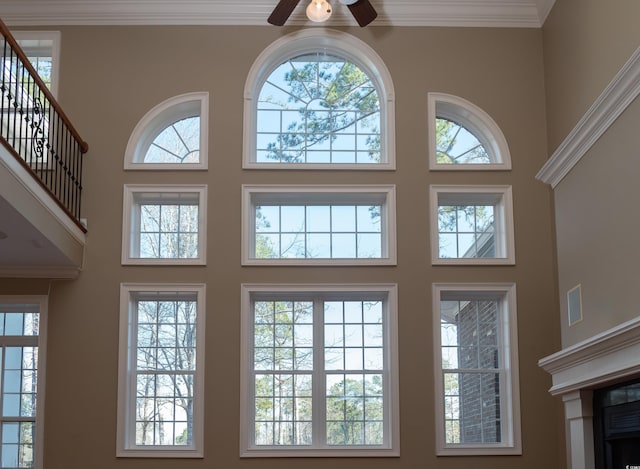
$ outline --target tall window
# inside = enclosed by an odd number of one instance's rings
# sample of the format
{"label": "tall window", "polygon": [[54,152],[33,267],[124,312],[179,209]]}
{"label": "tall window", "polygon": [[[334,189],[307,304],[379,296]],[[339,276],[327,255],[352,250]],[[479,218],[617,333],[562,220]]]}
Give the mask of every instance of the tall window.
{"label": "tall window", "polygon": [[149,111],[137,124],[129,140],[125,153],[125,169],[134,170],[200,170],[207,169],[208,163],[208,119],[209,95],[205,92],[195,92],[173,97],[159,104]]}
{"label": "tall window", "polygon": [[[41,336],[44,332],[44,313],[45,300],[40,298],[12,299],[10,303],[5,303],[6,298],[0,296],[0,361],[1,365],[0,422],[0,468],[42,468],[42,430],[38,420],[43,400],[41,391],[44,378],[44,360],[40,354]],[[22,299],[30,302],[23,303]],[[31,303],[34,299],[38,302]]]}
{"label": "tall window", "polygon": [[338,454],[365,455],[397,455],[397,395],[395,286],[315,287],[310,288],[244,285],[243,290],[243,353],[245,370],[242,387],[247,393],[243,400],[243,430],[242,455],[247,456],[309,456]]}
{"label": "tall window", "polygon": [[445,285],[435,284],[434,289],[434,324],[439,352],[436,359],[437,442],[439,454],[516,454],[520,453],[517,376],[517,352],[515,298],[515,286],[511,284],[505,285]]}
{"label": "tall window", "polygon": [[245,167],[289,169],[394,169],[393,90],[389,74],[376,53],[365,44],[349,35],[333,31],[315,31],[308,30],[295,33],[271,45],[256,61],[249,76],[245,90]]}
{"label": "tall window", "polygon": [[202,432],[204,344],[202,335],[204,331],[204,285],[135,285],[123,284],[121,290],[120,365],[119,423],[118,428],[118,455],[123,456],[193,457],[202,457]]}

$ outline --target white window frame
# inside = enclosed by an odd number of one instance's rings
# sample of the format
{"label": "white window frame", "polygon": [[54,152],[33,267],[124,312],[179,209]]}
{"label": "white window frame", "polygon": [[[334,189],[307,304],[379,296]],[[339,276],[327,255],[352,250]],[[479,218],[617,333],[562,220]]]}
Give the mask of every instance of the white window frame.
{"label": "white window frame", "polygon": [[[204,454],[204,400],[205,340],[206,288],[205,284],[155,284],[121,283],[120,288],[119,360],[117,423],[117,444],[116,453],[117,457],[152,458],[202,458]],[[135,406],[136,390],[134,381],[135,375],[135,355],[130,356],[131,351],[135,349],[133,334],[134,330],[132,305],[135,300],[135,294],[144,292],[191,293],[196,294],[197,311],[196,323],[197,333],[193,420],[193,445],[177,446],[140,446],[135,444]]]}
{"label": "white window frame", "polygon": [[[0,305],[5,306],[19,306],[26,305],[39,313],[39,334],[37,338],[38,352],[37,389],[35,427],[34,464],[34,469],[42,469],[43,465],[45,410],[45,401],[46,365],[47,339],[48,303],[48,296],[44,295],[0,295]],[[11,337],[7,336],[9,340],[5,342],[11,342]]]}
{"label": "white window frame", "polygon": [[[443,456],[520,455],[522,451],[520,422],[519,368],[517,333],[516,288],[515,283],[433,283],[433,296],[434,371],[436,424],[436,455]],[[441,346],[441,298],[449,293],[449,298],[454,298],[458,295],[478,299],[497,296],[501,297],[500,317],[501,333],[501,361],[503,365],[500,372],[501,380],[500,400],[501,404],[501,442],[492,444],[447,444],[445,437],[444,391]]]}
{"label": "white window frame", "polygon": [[[515,248],[513,214],[512,189],[510,185],[430,185],[430,198],[431,252],[433,265],[515,265]],[[442,198],[451,201],[456,201],[455,205],[477,205],[481,204],[494,206],[494,239],[496,251],[496,257],[488,258],[481,257],[443,258],[439,257],[438,209],[440,205],[450,205],[454,203],[439,203]]]}
{"label": "white window frame", "polygon": [[[321,28],[309,28],[300,30],[282,37],[271,44],[257,57],[248,74],[244,89],[243,162],[243,169],[312,170],[395,170],[395,94],[391,75],[380,56],[368,45],[356,37],[341,31]],[[381,126],[381,162],[373,164],[304,163],[300,164],[274,163],[256,163],[257,100],[265,80],[275,69],[288,59],[301,55],[319,51],[325,52],[345,59],[355,64],[369,76],[378,91],[380,104]]]}
{"label": "white window frame", "polygon": [[[396,248],[395,185],[242,185],[242,265],[297,265],[302,266],[335,265],[397,265]],[[377,202],[382,198],[381,222],[382,238],[382,257],[376,258],[255,258],[255,202],[266,199],[279,201],[293,205],[299,205],[316,200],[320,200],[325,203],[340,202],[341,198],[358,199],[366,204],[371,198]]]}
{"label": "white window frame", "polygon": [[[400,457],[399,410],[398,345],[397,332],[397,284],[242,284],[241,289],[241,304],[242,314],[241,337],[240,428],[240,457]],[[305,299],[315,295],[325,297],[334,294],[344,297],[373,294],[384,296],[386,320],[384,331],[386,349],[384,374],[387,379],[385,387],[385,427],[386,441],[383,447],[313,447],[258,447],[251,441],[254,427],[251,409],[254,408],[252,387],[253,351],[252,343],[253,311],[253,299],[270,296],[303,295]],[[314,349],[322,351],[323,343],[322,338],[317,338]],[[314,369],[314,375],[320,371]]]}
{"label": "white window frame", "polygon": [[[448,94],[431,92],[428,96],[428,132],[429,154],[429,170],[464,171],[511,170],[511,161],[509,149],[506,139],[501,129],[491,117],[483,110],[474,104],[460,97]],[[444,118],[458,123],[471,132],[483,145],[493,162],[489,164],[437,164],[436,139],[436,118]]]}
{"label": "white window frame", "polygon": [[[209,92],[192,92],[170,98],[157,105],[145,114],[135,127],[130,137],[125,151],[124,170],[206,170],[208,166]],[[191,116],[200,116],[200,134],[199,163],[147,163],[143,162],[147,150],[158,134],[168,126],[177,121]]]}
{"label": "white window frame", "polygon": [[[57,98],[58,92],[61,35],[60,31],[12,31],[12,34],[27,56],[29,56],[39,51],[46,52],[51,58],[51,85],[50,90],[53,96]],[[25,41],[38,41],[40,45],[33,47],[27,45]],[[51,47],[45,44],[51,40]]]}
{"label": "white window frame", "polygon": [[[207,185],[181,185],[125,184],[123,199],[123,220],[122,253],[121,261],[123,265],[206,265],[207,189]],[[156,194],[169,197],[173,194],[184,194],[187,193],[193,194],[198,200],[198,257],[194,258],[145,258],[135,257],[131,254],[135,251],[135,243],[139,243],[139,223],[137,223],[137,207],[139,203],[137,198],[146,194]],[[150,197],[150,201],[155,200]]]}

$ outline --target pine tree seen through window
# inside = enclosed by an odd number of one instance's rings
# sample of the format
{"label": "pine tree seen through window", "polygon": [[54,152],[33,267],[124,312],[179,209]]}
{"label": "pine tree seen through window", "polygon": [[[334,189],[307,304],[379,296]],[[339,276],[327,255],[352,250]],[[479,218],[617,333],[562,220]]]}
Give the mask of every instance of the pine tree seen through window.
{"label": "pine tree seen through window", "polygon": [[278,456],[311,456],[333,451],[345,454],[356,451],[371,455],[387,455],[393,451],[396,411],[396,374],[392,367],[395,362],[395,290],[391,287],[368,286],[366,291],[350,291],[347,285],[339,287],[325,287],[320,291],[294,291],[274,286],[271,292],[260,286],[254,292],[251,286],[244,286],[245,319],[248,357],[245,379],[248,396],[244,404],[247,415],[245,455]]}
{"label": "pine tree seen through window", "polygon": [[381,162],[380,143],[380,105],[377,91],[371,80],[361,68],[347,60],[329,54],[314,53],[295,57],[283,63],[270,74],[260,92],[257,113],[257,129],[256,162],[263,163],[377,164]]}
{"label": "pine tree seen through window", "polygon": [[437,164],[491,164],[492,162],[484,146],[475,135],[462,125],[452,120],[443,118],[436,118],[436,140]]}

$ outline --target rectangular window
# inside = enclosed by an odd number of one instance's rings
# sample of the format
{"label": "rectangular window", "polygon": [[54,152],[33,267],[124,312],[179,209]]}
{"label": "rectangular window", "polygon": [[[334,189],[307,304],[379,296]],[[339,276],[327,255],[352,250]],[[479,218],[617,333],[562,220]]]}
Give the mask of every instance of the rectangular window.
{"label": "rectangular window", "polygon": [[343,265],[348,264],[395,264],[395,241],[394,186],[243,186],[245,241],[243,245],[243,264]]}
{"label": "rectangular window", "polygon": [[514,284],[502,285],[443,285],[435,284],[434,289],[435,331],[438,350],[436,357],[437,442],[439,455],[486,454],[520,454],[519,428],[517,354],[515,303],[515,288]]}
{"label": "rectangular window", "polygon": [[[0,80],[2,84],[0,95],[0,107],[2,111],[0,118],[0,129],[27,164],[37,171],[41,170],[52,164],[49,153],[46,148],[54,137],[51,133],[49,120],[50,116],[50,103],[13,50],[6,41],[0,40]],[[13,32],[14,37],[48,90],[55,96],[57,92],[57,83],[60,36],[60,32],[30,31]]]}
{"label": "rectangular window", "polygon": [[54,96],[57,96],[58,67],[60,48],[60,32],[56,31],[12,31],[12,34],[42,79]]}
{"label": "rectangular window", "polygon": [[515,264],[511,191],[510,186],[431,186],[432,264]]}
{"label": "rectangular window", "polygon": [[122,264],[205,264],[206,216],[206,186],[167,186],[125,185],[124,194],[123,245]]}
{"label": "rectangular window", "polygon": [[397,440],[398,434],[395,286],[328,286],[288,287],[243,285],[243,362],[246,368],[241,389],[247,393],[242,400],[242,456],[398,456]]}
{"label": "rectangular window", "polygon": [[38,414],[43,401],[44,357],[38,352],[43,344],[46,299],[41,297],[19,298],[0,297],[0,354],[2,391],[0,395],[0,468],[42,468],[42,430]]}
{"label": "rectangular window", "polygon": [[202,457],[203,394],[204,344],[200,336],[204,330],[204,296],[205,290],[203,285],[138,285],[122,284],[121,290],[120,361],[118,443],[118,455],[134,457]]}

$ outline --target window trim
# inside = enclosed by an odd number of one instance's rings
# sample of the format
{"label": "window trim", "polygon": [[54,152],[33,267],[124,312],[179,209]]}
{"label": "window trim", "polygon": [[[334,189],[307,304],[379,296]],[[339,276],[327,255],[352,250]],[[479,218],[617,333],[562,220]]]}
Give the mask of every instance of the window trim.
{"label": "window trim", "polygon": [[[436,440],[436,456],[507,455],[522,455],[520,408],[518,344],[516,287],[515,283],[434,283],[432,286],[433,312],[434,368]],[[503,443],[491,444],[447,444],[445,438],[444,399],[444,388],[442,380],[441,338],[440,325],[441,317],[440,302],[442,292],[476,295],[480,298],[489,294],[500,294],[502,298],[501,319],[503,342],[501,349],[505,363],[503,375],[506,379],[501,400],[501,421],[508,427],[502,431]]]}
{"label": "window trim", "polygon": [[[242,185],[242,265],[284,265],[308,266],[331,265],[397,265],[396,241],[395,185],[267,185],[247,185]],[[254,195],[260,195],[281,196],[283,200],[294,203],[298,201],[295,195],[311,198],[315,196],[332,196],[347,195],[352,196],[365,195],[382,195],[385,199],[383,204],[381,221],[382,239],[382,254],[385,257],[375,258],[270,258],[260,259],[252,257],[255,246],[255,238]]]}
{"label": "window trim", "polygon": [[[428,133],[429,155],[429,170],[434,171],[502,171],[511,170],[511,161],[509,149],[506,139],[501,129],[489,114],[474,104],[460,97],[448,94],[431,92],[428,95]],[[491,157],[495,158],[497,161],[490,164],[437,164],[436,137],[436,119],[439,117],[450,119],[459,123],[469,130],[483,145]]]}
{"label": "window trim", "polygon": [[[513,213],[512,189],[510,185],[430,185],[430,216],[431,256],[433,265],[515,265],[515,247]],[[474,196],[482,197],[489,196],[500,196],[500,201],[494,205],[496,209],[494,213],[494,229],[497,254],[501,253],[501,257],[485,258],[439,258],[438,211],[440,194],[468,197],[472,200]]]}
{"label": "window trim", "polygon": [[[205,402],[204,388],[205,360],[206,284],[172,284],[120,283],[119,355],[118,366],[117,433],[116,457],[150,458],[204,458],[204,410]],[[192,446],[137,446],[132,439],[130,424],[132,402],[135,398],[135,392],[130,392],[132,369],[130,362],[129,351],[132,346],[131,329],[131,307],[134,294],[147,292],[189,293],[196,293],[196,326],[198,333],[196,348],[196,363],[194,393],[193,442]]]}
{"label": "window trim", "polygon": [[[280,38],[268,46],[255,60],[248,74],[244,90],[243,141],[243,159],[242,168],[247,169],[311,170],[395,170],[395,94],[391,75],[382,59],[369,45],[352,35],[336,30],[320,28],[309,28],[294,32]],[[295,56],[318,51],[323,51],[347,59],[365,71],[378,91],[380,103],[381,133],[381,154],[384,158],[384,162],[373,164],[306,163],[302,164],[270,163],[256,163],[257,100],[266,78],[283,62]]]}
{"label": "window trim", "polygon": [[[124,165],[124,170],[208,170],[209,92],[191,92],[172,97],[156,105],[144,115],[136,125],[128,141],[125,152]],[[199,163],[145,163],[136,159],[145,157],[141,153],[147,149],[159,132],[172,123],[180,119],[192,116],[196,109],[199,109],[200,127],[200,136]]]}
{"label": "window trim", "polygon": [[[122,255],[121,260],[122,265],[206,265],[207,215],[207,185],[167,185],[145,184],[124,184],[123,207]],[[140,258],[131,256],[134,240],[133,231],[135,227],[133,222],[134,214],[134,207],[138,204],[136,200],[136,194],[144,194],[147,193],[159,193],[163,194],[182,193],[190,193],[197,194],[198,198],[198,257],[194,258]]]}
{"label": "window trim", "polygon": [[37,394],[36,401],[35,432],[35,436],[36,442],[34,446],[34,469],[42,469],[44,462],[44,440],[45,418],[45,405],[46,401],[45,397],[47,341],[48,303],[48,295],[0,295],[0,305],[32,305],[36,306],[39,313],[39,332],[37,340],[38,346]]}
{"label": "window trim", "polygon": [[[399,457],[400,453],[398,346],[398,333],[397,284],[260,284],[246,283],[241,285],[241,330],[240,423],[240,458],[261,457]],[[281,294],[304,295],[313,295],[313,293],[322,295],[337,294],[361,294],[378,293],[386,296],[387,326],[385,330],[385,337],[388,350],[386,362],[389,384],[384,390],[389,393],[389,402],[385,404],[385,414],[388,418],[385,430],[389,432],[388,447],[382,448],[330,448],[257,448],[251,446],[250,411],[253,405],[251,401],[252,393],[247,390],[252,381],[250,361],[252,354],[250,348],[252,341],[250,335],[252,320],[252,299],[257,295]]]}

